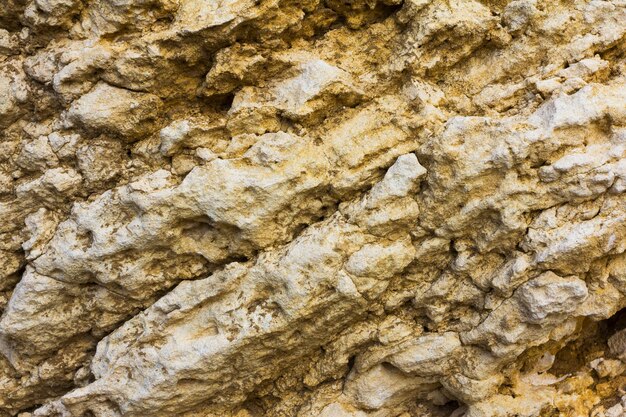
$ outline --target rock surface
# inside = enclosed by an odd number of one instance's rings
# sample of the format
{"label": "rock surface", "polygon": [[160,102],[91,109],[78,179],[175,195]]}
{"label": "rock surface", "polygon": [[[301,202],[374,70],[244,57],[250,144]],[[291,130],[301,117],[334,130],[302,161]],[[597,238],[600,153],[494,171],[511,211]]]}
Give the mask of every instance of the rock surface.
{"label": "rock surface", "polygon": [[5,0],[0,10],[0,216],[0,417],[372,417],[623,416],[626,412],[626,6],[625,0],[350,0]]}

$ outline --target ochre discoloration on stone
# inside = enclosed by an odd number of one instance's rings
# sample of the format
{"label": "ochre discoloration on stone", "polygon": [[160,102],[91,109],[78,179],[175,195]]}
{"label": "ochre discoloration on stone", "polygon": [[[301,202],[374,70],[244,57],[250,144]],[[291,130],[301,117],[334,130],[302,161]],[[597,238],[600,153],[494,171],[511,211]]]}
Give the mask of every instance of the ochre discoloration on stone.
{"label": "ochre discoloration on stone", "polygon": [[467,0],[223,0],[7,0],[0,8],[0,215],[0,417],[210,417],[565,416],[621,416],[626,408],[626,322],[621,311],[626,305],[626,7],[623,0],[551,2],[540,0],[489,1]]}

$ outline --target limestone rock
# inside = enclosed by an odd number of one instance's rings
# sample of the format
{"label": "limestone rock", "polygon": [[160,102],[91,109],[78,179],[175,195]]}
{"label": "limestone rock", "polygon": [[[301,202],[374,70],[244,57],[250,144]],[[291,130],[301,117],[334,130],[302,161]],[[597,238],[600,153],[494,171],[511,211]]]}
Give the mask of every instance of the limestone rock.
{"label": "limestone rock", "polygon": [[70,121],[94,132],[109,132],[134,141],[151,132],[152,128],[156,121],[161,103],[158,97],[150,94],[135,93],[124,89],[116,88],[104,83],[100,83],[95,86],[92,91],[82,96],[72,104],[68,112],[68,117]]}
{"label": "limestone rock", "polygon": [[622,388],[626,382],[626,5],[623,0],[551,2],[543,0],[225,0],[217,2],[193,0],[6,0],[0,9],[0,216],[0,417],[379,417],[620,416],[626,409]]}

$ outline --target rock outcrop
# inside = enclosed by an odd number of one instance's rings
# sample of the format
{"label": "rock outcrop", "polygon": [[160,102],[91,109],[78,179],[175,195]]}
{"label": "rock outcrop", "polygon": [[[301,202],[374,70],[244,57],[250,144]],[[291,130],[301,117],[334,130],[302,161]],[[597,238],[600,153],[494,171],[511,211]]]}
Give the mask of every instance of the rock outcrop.
{"label": "rock outcrop", "polygon": [[374,417],[621,416],[626,414],[626,6],[625,0],[350,0],[5,0],[0,10],[0,216],[0,417]]}

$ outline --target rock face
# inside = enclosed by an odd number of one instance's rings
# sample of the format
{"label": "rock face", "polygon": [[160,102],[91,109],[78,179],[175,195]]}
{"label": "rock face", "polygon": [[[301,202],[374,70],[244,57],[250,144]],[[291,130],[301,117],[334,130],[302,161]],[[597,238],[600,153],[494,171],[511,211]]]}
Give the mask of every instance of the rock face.
{"label": "rock face", "polygon": [[0,216],[0,417],[372,417],[623,416],[626,410],[626,278],[626,2],[622,0],[289,0],[5,0],[0,8]]}

